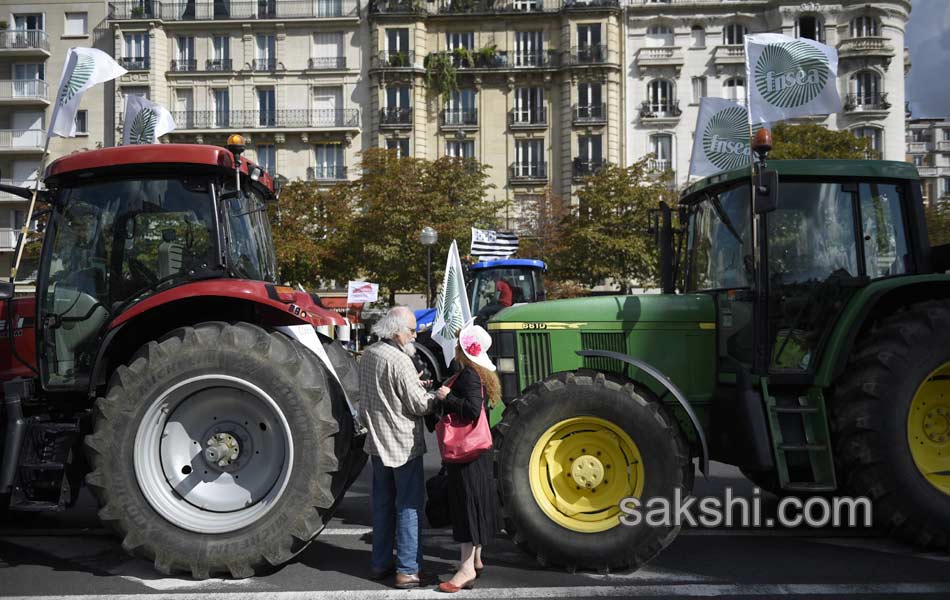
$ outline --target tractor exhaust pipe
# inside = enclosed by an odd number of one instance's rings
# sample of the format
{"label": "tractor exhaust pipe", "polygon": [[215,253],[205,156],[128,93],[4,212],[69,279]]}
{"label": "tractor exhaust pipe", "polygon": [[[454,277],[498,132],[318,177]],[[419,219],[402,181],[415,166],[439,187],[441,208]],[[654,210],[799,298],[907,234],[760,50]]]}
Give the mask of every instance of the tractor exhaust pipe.
{"label": "tractor exhaust pipe", "polygon": [[22,399],[31,397],[31,380],[21,378],[9,381],[4,383],[4,397],[3,402],[5,418],[5,434],[0,465],[0,495],[9,494],[14,482],[19,462],[19,456],[28,422],[23,416],[22,409]]}

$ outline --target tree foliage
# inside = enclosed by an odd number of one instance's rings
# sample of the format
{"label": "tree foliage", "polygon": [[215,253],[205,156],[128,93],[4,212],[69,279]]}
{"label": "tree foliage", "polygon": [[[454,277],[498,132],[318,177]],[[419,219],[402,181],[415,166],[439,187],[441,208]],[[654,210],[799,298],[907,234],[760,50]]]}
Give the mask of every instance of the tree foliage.
{"label": "tree foliage", "polygon": [[773,141],[774,145],[769,157],[776,160],[795,159],[863,159],[874,156],[867,139],[859,138],[849,131],[839,131],[831,130],[819,125],[811,124],[794,125],[786,123],[778,123],[772,129]]}
{"label": "tree foliage", "polygon": [[633,283],[652,285],[658,280],[658,263],[656,246],[653,235],[649,233],[651,210],[657,207],[662,199],[670,202],[675,198],[671,190],[669,173],[658,174],[651,169],[649,156],[628,167],[607,165],[597,174],[588,178],[578,195],[580,203],[562,220],[561,233],[563,245],[555,255],[552,267],[553,275],[560,279],[572,279],[593,287],[603,280],[612,280],[620,285],[622,294],[627,292]]}
{"label": "tree foliage", "polygon": [[520,206],[520,214],[518,222],[519,246],[519,255],[546,261],[558,253],[563,243],[561,232],[562,222],[570,213],[568,203],[561,197],[553,192],[550,188],[546,188],[542,194],[531,196]]}
{"label": "tree foliage", "polygon": [[929,242],[931,246],[936,246],[946,244],[950,244],[950,203],[937,201],[938,202],[932,202],[925,208],[925,212],[927,223]]}

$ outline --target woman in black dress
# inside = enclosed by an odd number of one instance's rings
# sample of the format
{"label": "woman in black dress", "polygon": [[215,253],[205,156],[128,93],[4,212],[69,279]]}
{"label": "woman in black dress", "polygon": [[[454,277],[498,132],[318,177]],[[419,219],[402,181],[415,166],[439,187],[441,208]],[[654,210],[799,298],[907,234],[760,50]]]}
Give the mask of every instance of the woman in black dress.
{"label": "woman in black dress", "polygon": [[[439,590],[449,593],[473,587],[476,576],[483,568],[481,553],[483,546],[493,538],[496,527],[496,513],[497,497],[494,479],[491,452],[487,451],[469,463],[446,463],[449,482],[449,504],[453,527],[453,538],[461,544],[461,560],[458,570],[450,580],[440,584]],[[461,330],[456,348],[456,357],[462,369],[450,387],[441,387],[437,395],[442,399],[440,404],[444,414],[453,413],[468,422],[476,422],[483,410],[488,413],[501,397],[500,385],[495,368],[485,352],[492,342],[487,332],[479,326],[469,326]]]}

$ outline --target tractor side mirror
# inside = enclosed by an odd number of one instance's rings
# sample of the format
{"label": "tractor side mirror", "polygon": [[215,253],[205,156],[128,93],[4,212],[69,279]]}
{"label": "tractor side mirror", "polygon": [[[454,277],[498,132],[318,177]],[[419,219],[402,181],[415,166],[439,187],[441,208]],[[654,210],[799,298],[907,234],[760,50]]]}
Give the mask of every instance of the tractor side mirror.
{"label": "tractor side mirror", "polygon": [[778,199],[779,185],[778,174],[776,170],[761,170],[757,175],[754,203],[754,212],[757,214],[765,214],[776,210],[778,206]]}
{"label": "tractor side mirror", "polygon": [[4,300],[8,300],[13,298],[15,290],[15,286],[14,282],[10,281],[0,281],[0,301]]}

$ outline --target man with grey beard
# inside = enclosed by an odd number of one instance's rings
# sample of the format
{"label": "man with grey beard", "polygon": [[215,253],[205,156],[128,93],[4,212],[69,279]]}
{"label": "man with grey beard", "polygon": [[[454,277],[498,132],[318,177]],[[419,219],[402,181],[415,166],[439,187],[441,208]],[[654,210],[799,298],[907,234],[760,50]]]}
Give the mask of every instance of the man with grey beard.
{"label": "man with grey beard", "polygon": [[[372,503],[373,515],[373,544],[371,577],[378,580],[395,573],[395,587],[405,589],[419,586],[422,555],[420,540],[421,530],[421,514],[424,505],[425,487],[422,457],[426,450],[424,438],[424,416],[432,410],[437,397],[424,389],[411,357],[415,352],[416,320],[408,307],[398,306],[391,309],[374,327],[374,333],[382,340],[365,349],[360,360],[360,409],[362,420],[368,430],[365,447],[371,458],[373,473]],[[394,563],[394,540],[396,555]]]}

